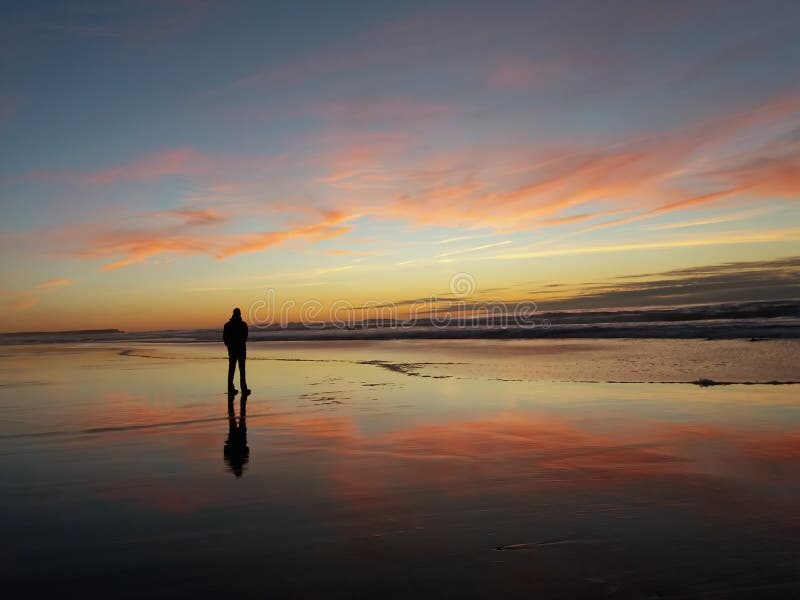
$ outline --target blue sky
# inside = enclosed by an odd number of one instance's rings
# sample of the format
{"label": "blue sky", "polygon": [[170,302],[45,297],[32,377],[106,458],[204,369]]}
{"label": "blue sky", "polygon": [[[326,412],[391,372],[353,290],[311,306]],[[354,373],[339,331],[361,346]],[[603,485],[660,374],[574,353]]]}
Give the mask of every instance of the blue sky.
{"label": "blue sky", "polygon": [[[361,302],[423,296],[443,292],[454,273],[468,272],[499,301],[530,297],[546,307],[579,305],[590,284],[635,274],[726,263],[776,261],[799,254],[800,62],[800,8],[794,2],[449,2],[289,3],[188,1],[156,2],[8,3],[0,30],[0,186],[3,247],[0,329],[116,326],[127,328],[210,326],[234,304],[247,305],[271,286],[289,298]],[[780,261],[774,276],[785,281],[796,269]],[[699,287],[691,301],[721,299]],[[792,285],[768,289],[781,296],[796,295]],[[762,298],[757,289],[742,289],[741,300]]]}

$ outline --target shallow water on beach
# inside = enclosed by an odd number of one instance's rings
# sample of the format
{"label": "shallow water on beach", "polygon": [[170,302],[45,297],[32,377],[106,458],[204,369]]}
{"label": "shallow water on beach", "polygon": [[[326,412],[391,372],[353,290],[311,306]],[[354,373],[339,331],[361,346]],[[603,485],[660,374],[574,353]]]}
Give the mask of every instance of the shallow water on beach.
{"label": "shallow water on beach", "polygon": [[[675,348],[583,340],[544,348],[541,343],[467,342],[285,343],[251,347],[247,378],[253,391],[244,405],[236,395],[230,412],[224,386],[227,363],[216,345],[171,345],[3,347],[0,357],[0,444],[3,546],[0,573],[11,589],[79,590],[87,595],[205,597],[229,592],[258,597],[336,595],[603,598],[653,597],[794,598],[800,594],[800,407],[796,385],[731,385],[704,387],[683,383],[592,383],[587,381],[691,381],[705,376],[722,382],[798,379],[796,342],[731,343],[694,341],[669,366],[657,357],[679,355]],[[706,364],[685,359],[708,348]]]}

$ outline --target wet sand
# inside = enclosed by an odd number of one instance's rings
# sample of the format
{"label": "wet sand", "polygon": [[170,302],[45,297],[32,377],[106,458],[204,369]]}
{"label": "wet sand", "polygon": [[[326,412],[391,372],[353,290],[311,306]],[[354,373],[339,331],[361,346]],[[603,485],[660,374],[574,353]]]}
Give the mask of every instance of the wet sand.
{"label": "wet sand", "polygon": [[[218,345],[172,344],[6,346],[0,349],[0,437],[3,548],[0,573],[11,592],[78,591],[84,595],[202,597],[237,594],[247,597],[392,596],[587,598],[794,598],[800,595],[800,386],[757,383],[800,380],[798,340],[746,341],[661,340],[457,341],[406,340],[379,342],[289,342],[250,345],[248,370],[252,393],[243,408],[237,395],[231,420],[224,388],[226,363]],[[756,384],[702,387],[688,383],[699,379]]]}
{"label": "wet sand", "polygon": [[[366,364],[415,376],[446,378],[477,378],[491,380],[657,383],[683,383],[701,381],[748,383],[800,382],[800,339],[751,341],[745,340],[628,339],[576,340],[426,340],[303,341],[250,343],[248,360],[277,362],[304,361],[316,363]],[[124,355],[169,359],[210,359],[224,356],[218,344],[192,343],[188,344],[131,344],[118,347]]]}

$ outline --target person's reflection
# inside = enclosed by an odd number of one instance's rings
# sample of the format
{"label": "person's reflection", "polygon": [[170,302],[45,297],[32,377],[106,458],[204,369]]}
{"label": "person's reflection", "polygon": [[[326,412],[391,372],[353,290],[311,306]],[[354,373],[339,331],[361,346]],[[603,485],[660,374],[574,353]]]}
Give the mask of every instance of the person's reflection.
{"label": "person's reflection", "polygon": [[237,420],[234,409],[234,393],[228,393],[228,405],[229,427],[228,437],[224,446],[224,459],[230,470],[237,478],[242,476],[249,459],[249,448],[247,444],[246,411],[247,393],[243,393],[240,402],[240,416],[237,424]]}

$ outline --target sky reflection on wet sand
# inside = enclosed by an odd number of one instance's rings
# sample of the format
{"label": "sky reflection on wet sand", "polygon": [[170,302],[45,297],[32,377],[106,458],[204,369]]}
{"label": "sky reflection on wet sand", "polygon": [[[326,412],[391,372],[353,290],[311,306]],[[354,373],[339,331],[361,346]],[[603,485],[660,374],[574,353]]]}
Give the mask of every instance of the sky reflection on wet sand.
{"label": "sky reflection on wet sand", "polygon": [[[222,456],[229,425],[224,390],[225,363],[203,348],[165,347],[120,356],[121,348],[3,349],[0,444],[3,467],[3,536],[7,541],[0,571],[13,587],[62,586],[80,581],[83,591],[136,595],[155,586],[165,594],[209,595],[223,591],[247,590],[288,595],[372,593],[401,596],[416,593],[482,596],[491,593],[524,597],[695,595],[794,597],[798,592],[798,535],[800,531],[800,419],[795,386],[728,386],[704,388],[688,385],[502,381],[468,365],[404,372],[343,359],[332,345],[329,360],[253,361],[248,368],[254,392],[247,402],[247,437],[251,455],[239,479]],[[386,360],[399,353],[389,344]],[[470,362],[461,355],[448,362]]]}

